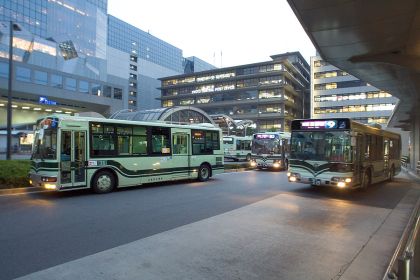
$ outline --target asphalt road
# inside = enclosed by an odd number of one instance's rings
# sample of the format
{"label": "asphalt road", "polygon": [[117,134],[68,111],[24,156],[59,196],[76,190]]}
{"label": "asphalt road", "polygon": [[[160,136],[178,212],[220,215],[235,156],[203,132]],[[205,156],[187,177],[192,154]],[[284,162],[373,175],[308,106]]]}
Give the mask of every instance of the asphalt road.
{"label": "asphalt road", "polygon": [[[95,195],[88,191],[79,191],[59,193],[38,193],[6,196],[0,196],[0,279],[11,279],[99,252],[121,245],[227,212],[283,193],[298,197],[304,197],[321,203],[331,201],[344,201],[353,205],[364,205],[389,209],[393,209],[410,188],[407,179],[398,179],[394,182],[375,185],[365,192],[313,187],[305,185],[288,183],[284,172],[252,171],[248,172],[226,173],[204,183],[185,181],[174,183],[157,184],[120,190],[106,195]],[[310,211],[311,204],[304,206]]]}

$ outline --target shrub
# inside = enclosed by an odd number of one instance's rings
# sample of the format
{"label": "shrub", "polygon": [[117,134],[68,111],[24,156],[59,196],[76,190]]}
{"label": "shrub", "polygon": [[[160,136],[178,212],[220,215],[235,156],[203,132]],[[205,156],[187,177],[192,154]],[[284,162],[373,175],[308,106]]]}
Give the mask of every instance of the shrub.
{"label": "shrub", "polygon": [[29,186],[28,175],[30,168],[30,160],[0,160],[0,188],[8,188],[27,187]]}

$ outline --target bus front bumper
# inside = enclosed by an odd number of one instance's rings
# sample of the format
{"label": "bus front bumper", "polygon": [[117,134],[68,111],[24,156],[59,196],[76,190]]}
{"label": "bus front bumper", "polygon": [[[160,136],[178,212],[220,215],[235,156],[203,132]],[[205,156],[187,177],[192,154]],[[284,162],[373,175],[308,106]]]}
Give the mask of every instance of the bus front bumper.
{"label": "bus front bumper", "polygon": [[325,178],[309,177],[303,177],[296,173],[290,173],[290,172],[286,175],[288,175],[288,181],[291,182],[295,182],[314,185],[321,186],[330,186],[340,188],[351,188],[353,187],[353,183],[351,178],[347,177],[340,178],[338,177],[334,177],[326,179]]}
{"label": "bus front bumper", "polygon": [[29,178],[29,182],[31,186],[35,187],[39,187],[50,190],[58,190],[59,188],[57,180],[57,177],[51,177],[43,175],[35,174],[30,174]]}

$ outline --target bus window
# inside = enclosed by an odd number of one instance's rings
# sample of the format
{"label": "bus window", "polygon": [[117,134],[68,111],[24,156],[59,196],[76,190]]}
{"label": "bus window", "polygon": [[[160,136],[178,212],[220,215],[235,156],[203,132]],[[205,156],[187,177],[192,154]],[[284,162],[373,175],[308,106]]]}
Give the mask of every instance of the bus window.
{"label": "bus window", "polygon": [[114,127],[110,125],[100,124],[96,124],[92,123],[91,126],[92,133],[91,137],[92,153],[93,156],[104,156],[115,155],[115,140]]}
{"label": "bus window", "polygon": [[152,143],[152,154],[156,154],[167,155],[171,154],[170,141],[170,129],[165,127],[152,127],[151,130],[152,140],[151,145]]}
{"label": "bus window", "polygon": [[140,126],[135,126],[133,129],[132,143],[133,145],[133,154],[144,155],[148,154],[147,153],[147,131],[146,127]]}

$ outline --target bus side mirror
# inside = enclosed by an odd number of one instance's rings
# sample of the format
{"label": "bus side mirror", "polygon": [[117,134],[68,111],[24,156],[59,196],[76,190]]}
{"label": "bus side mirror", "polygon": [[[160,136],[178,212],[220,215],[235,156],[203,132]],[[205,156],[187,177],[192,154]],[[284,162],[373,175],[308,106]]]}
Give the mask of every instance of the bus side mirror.
{"label": "bus side mirror", "polygon": [[357,138],[352,136],[351,139],[351,145],[352,147],[356,147],[356,140]]}

